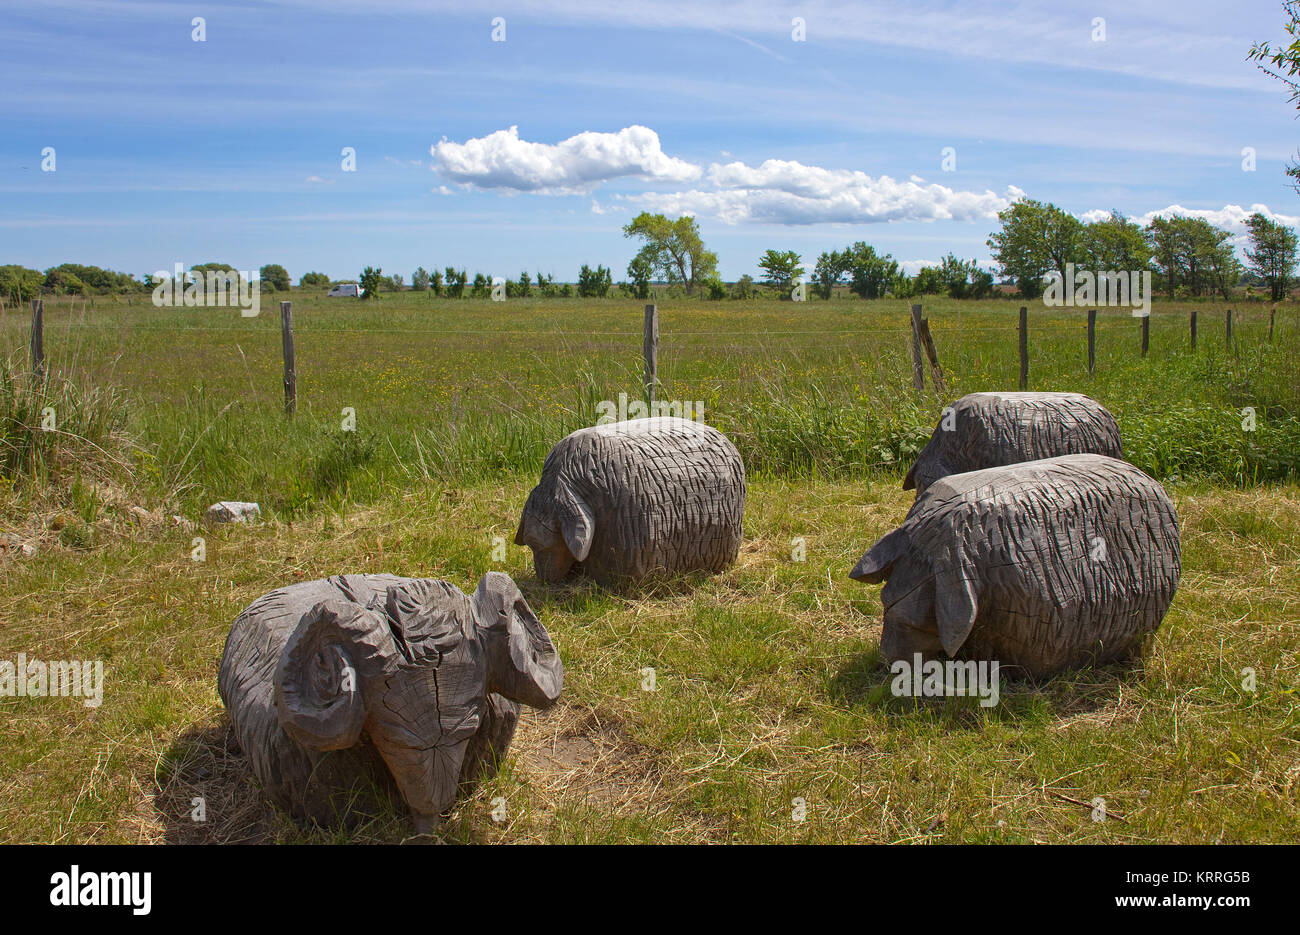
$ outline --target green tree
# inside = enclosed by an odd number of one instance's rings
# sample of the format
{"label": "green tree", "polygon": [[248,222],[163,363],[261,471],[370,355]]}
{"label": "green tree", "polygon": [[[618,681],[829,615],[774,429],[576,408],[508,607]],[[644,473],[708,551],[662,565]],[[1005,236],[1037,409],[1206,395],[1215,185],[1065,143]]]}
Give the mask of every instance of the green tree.
{"label": "green tree", "polygon": [[639,253],[628,263],[627,272],[633,297],[642,300],[649,298],[652,279],[654,271],[648,258]]}
{"label": "green tree", "polygon": [[873,299],[882,297],[897,273],[898,265],[890,254],[878,255],[872,246],[860,241],[847,248],[843,255],[843,261],[850,280],[850,290],[862,298]]}
{"label": "green tree", "polygon": [[1252,271],[1267,283],[1272,301],[1279,301],[1289,293],[1297,262],[1297,236],[1294,230],[1270,220],[1260,213],[1255,213],[1245,221],[1251,243],[1245,253]]}
{"label": "green tree", "polygon": [[1230,233],[1216,227],[1203,218],[1174,216],[1169,218],[1156,217],[1148,224],[1146,231],[1151,244],[1155,264],[1165,291],[1171,297],[1177,295],[1180,288],[1193,296],[1209,295],[1218,292],[1228,299],[1230,290],[1240,277],[1241,269],[1232,246]]}
{"label": "green tree", "polygon": [[360,275],[359,282],[362,292],[361,298],[366,300],[379,298],[380,290],[384,281],[381,268],[377,268],[366,266]]}
{"label": "green tree", "polygon": [[434,271],[430,273],[429,287],[434,296],[441,296],[443,291],[443,273],[435,269]]}
{"label": "green tree", "polygon": [[942,294],[948,290],[948,281],[941,267],[928,267],[921,267],[911,281],[911,292],[913,296],[934,295]]}
{"label": "green tree", "polygon": [[963,261],[950,252],[942,261],[938,271],[949,296],[956,299],[969,298],[983,298],[992,293],[992,275],[979,268],[975,260]]}
{"label": "green tree", "polygon": [[991,235],[987,242],[1002,273],[1013,280],[1023,296],[1036,297],[1043,292],[1043,277],[1054,270],[1064,279],[1067,263],[1077,262],[1082,224],[1077,218],[1053,204],[1025,199],[1016,202],[997,215],[1002,228]]}
{"label": "green tree", "polygon": [[734,284],[731,293],[731,298],[739,300],[749,300],[755,297],[756,290],[753,278],[748,274],[743,274]]}
{"label": "green tree", "polygon": [[[1254,43],[1247,56],[1247,60],[1254,61],[1261,71],[1284,84],[1289,92],[1289,100],[1300,110],[1300,81],[1295,80],[1300,73],[1300,1],[1288,0],[1282,4],[1287,20],[1283,27],[1289,38],[1281,44]],[[1292,179],[1293,188],[1300,194],[1300,161],[1293,159],[1283,171]]]}
{"label": "green tree", "polygon": [[414,291],[424,291],[428,289],[430,284],[431,278],[430,274],[420,265],[412,275],[411,286]]}
{"label": "green tree", "polygon": [[317,272],[308,272],[301,276],[299,284],[300,288],[326,288],[330,286],[331,282],[330,277],[323,273]]}
{"label": "green tree", "polygon": [[45,280],[45,274],[38,270],[31,269],[18,265],[0,266],[0,297],[11,303],[20,303],[37,297],[40,293]]}
{"label": "green tree", "polygon": [[517,284],[517,289],[519,297],[528,297],[531,292],[531,276],[525,269],[520,274]]}
{"label": "green tree", "polygon": [[818,258],[813,274],[813,285],[814,291],[821,299],[829,299],[833,296],[834,287],[841,282],[848,268],[850,250],[843,253],[838,251],[822,252]]}
{"label": "green tree", "polygon": [[645,243],[638,255],[650,264],[651,268],[669,283],[680,282],[685,284],[688,295],[693,294],[694,288],[716,273],[717,255],[704,247],[695,217],[685,216],[670,221],[665,215],[643,212],[623,228],[624,236],[641,238]]}
{"label": "green tree", "polygon": [[55,267],[45,271],[43,290],[58,295],[84,295],[87,291],[86,285],[75,273],[70,270],[59,267]]}
{"label": "green tree", "polygon": [[291,283],[289,274],[285,268],[278,264],[268,264],[261,267],[259,271],[259,279],[264,284],[270,284],[275,290],[286,291],[290,289]]}
{"label": "green tree", "polygon": [[491,282],[485,275],[480,272],[476,272],[472,285],[471,292],[471,297],[476,298],[485,298],[490,297]]}
{"label": "green tree", "polygon": [[1116,210],[1107,218],[1084,225],[1079,238],[1079,262],[1094,272],[1109,271],[1146,271],[1150,266],[1152,255],[1152,246],[1141,226],[1125,218]]}
{"label": "green tree", "polygon": [[768,249],[759,260],[758,265],[765,273],[763,282],[776,288],[783,298],[789,298],[792,284],[804,275],[805,269],[800,265],[801,255],[794,251],[780,251]]}
{"label": "green tree", "polygon": [[464,294],[465,288],[468,281],[467,272],[463,270],[458,271],[449,266],[445,269],[447,296],[454,298],[461,298]]}
{"label": "green tree", "polygon": [[594,270],[585,264],[581,268],[578,279],[577,288],[579,297],[606,297],[612,284],[612,275],[610,270],[600,265]]}

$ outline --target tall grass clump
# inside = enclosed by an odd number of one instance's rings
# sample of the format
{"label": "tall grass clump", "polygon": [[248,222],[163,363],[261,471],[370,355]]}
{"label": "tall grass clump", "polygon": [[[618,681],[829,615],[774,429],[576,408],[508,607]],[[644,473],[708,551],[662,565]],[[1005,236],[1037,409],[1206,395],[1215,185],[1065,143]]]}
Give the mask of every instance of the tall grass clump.
{"label": "tall grass clump", "polygon": [[117,388],[103,387],[48,372],[40,377],[15,365],[12,359],[0,359],[0,476],[9,486],[38,488],[74,476],[82,478],[110,473],[129,467],[123,458],[129,444],[125,432],[128,412],[125,397]]}

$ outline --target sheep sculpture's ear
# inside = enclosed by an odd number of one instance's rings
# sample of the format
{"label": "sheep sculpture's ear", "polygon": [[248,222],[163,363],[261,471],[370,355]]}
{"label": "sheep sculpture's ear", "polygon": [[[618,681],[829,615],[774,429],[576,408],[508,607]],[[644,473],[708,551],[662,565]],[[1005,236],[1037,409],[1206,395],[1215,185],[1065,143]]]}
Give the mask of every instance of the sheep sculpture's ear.
{"label": "sheep sculpture's ear", "polygon": [[595,531],[595,518],[591,509],[583,499],[567,484],[562,483],[558,488],[560,522],[562,535],[566,545],[576,561],[584,561],[588,556],[593,543]]}
{"label": "sheep sculpture's ear", "polygon": [[908,543],[905,527],[900,527],[878,540],[863,556],[848,576],[852,579],[876,583],[887,580],[895,564],[904,553]]}
{"label": "sheep sculpture's ear", "polygon": [[971,576],[973,569],[958,560],[953,560],[947,555],[950,560],[936,570],[934,581],[934,604],[937,629],[943,648],[949,657],[954,657],[971,633],[978,613],[978,605],[975,584]]}

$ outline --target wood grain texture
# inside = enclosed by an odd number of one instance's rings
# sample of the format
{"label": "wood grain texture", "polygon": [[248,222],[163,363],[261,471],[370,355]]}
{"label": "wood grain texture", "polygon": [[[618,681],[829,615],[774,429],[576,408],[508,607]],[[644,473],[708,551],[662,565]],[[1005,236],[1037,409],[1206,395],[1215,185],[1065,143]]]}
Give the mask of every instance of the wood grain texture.
{"label": "wood grain texture", "polygon": [[559,698],[564,669],[549,636],[508,576],[495,572],[485,575],[471,598],[443,580],[385,575],[342,575],[281,588],[257,599],[237,617],[226,642],[218,679],[219,691],[253,771],[270,798],[296,818],[326,825],[347,824],[376,812],[382,800],[400,797],[410,808],[418,831],[432,830],[459,795],[483,777],[492,775],[509,750],[521,703],[544,707]]}
{"label": "wood grain texture", "polygon": [[856,580],[887,583],[881,594],[884,616],[881,651],[888,660],[910,659],[913,653],[995,661],[1034,676],[1129,657],[1160,624],[1176,592],[1181,567],[1178,519],[1172,502],[1161,485],[1128,462],[1096,454],[1076,454],[957,474],[936,481],[916,500],[903,524],[873,545],[849,575]]}
{"label": "wood grain texture", "polygon": [[745,484],[744,464],[732,442],[712,427],[679,418],[655,417],[613,423],[580,430],[561,440],[547,456],[539,483],[527,499],[514,542],[532,548],[538,578],[555,583],[576,570],[603,582],[641,578],[649,574],[704,570],[717,573],[736,559],[742,536]]}
{"label": "wood grain texture", "polygon": [[1123,457],[1118,424],[1111,413],[1090,397],[1075,393],[1025,392],[970,393],[951,404],[904,479],[903,489],[916,489],[918,498],[930,484],[946,475],[1068,454],[1091,453]]}

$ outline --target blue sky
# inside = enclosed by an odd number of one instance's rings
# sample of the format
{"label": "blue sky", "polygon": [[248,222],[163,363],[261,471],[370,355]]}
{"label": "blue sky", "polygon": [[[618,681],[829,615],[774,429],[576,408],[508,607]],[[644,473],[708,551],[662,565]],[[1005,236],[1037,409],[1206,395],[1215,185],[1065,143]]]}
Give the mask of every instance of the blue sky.
{"label": "blue sky", "polygon": [[[354,279],[364,264],[403,274],[450,265],[512,278],[524,267],[571,281],[582,263],[611,265],[618,280],[637,247],[619,229],[641,209],[695,213],[725,279],[755,272],[765,248],[800,250],[809,269],[818,252],[863,239],[913,268],[952,252],[985,262],[996,210],[1023,192],[1083,215],[1114,208],[1138,219],[1175,209],[1199,213],[1240,234],[1240,218],[1259,205],[1291,225],[1300,220],[1300,200],[1281,173],[1300,132],[1284,91],[1244,60],[1252,41],[1282,37],[1281,3],[802,3],[594,2],[451,4],[394,0],[284,2],[78,2],[5,0],[0,63],[0,262],[43,268],[62,262],[91,263],[138,274],[214,260],[251,270],[269,262]],[[55,172],[41,171],[43,148],[54,147]],[[356,172],[341,167],[345,146],[356,151]],[[204,17],[205,41],[193,41],[193,17]],[[505,41],[493,41],[493,18],[505,20]],[[1242,171],[1245,146],[1255,151],[1255,171]],[[803,19],[806,41],[793,39],[795,16]],[[955,152],[955,171],[943,171],[946,147]]]}

